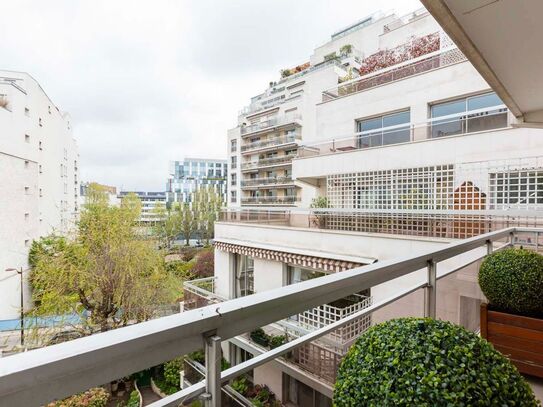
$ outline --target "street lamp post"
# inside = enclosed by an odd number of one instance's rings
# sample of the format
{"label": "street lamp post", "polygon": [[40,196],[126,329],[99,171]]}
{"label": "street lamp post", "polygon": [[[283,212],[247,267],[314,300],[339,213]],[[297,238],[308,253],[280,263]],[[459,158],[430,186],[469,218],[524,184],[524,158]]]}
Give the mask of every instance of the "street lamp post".
{"label": "street lamp post", "polygon": [[24,306],[23,279],[23,267],[19,268],[21,269],[9,268],[4,271],[9,272],[13,271],[18,272],[16,273],[20,275],[20,324],[21,322],[20,329],[20,342],[21,346],[24,346]]}

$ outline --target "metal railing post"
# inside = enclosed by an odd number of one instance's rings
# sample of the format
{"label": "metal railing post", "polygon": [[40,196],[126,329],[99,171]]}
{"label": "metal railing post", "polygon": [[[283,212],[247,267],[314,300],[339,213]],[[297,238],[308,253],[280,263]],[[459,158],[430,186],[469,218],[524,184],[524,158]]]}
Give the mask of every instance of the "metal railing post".
{"label": "metal railing post", "polygon": [[427,264],[427,286],[425,287],[424,306],[424,317],[436,318],[436,269],[436,264],[433,260],[429,260]]}
{"label": "metal railing post", "polygon": [[206,384],[206,393],[201,397],[205,402],[205,407],[221,407],[221,383],[220,379],[221,371],[221,361],[222,357],[221,352],[221,337],[214,335],[210,336],[204,337],[206,378],[205,382]]}
{"label": "metal railing post", "polygon": [[490,240],[486,240],[485,244],[486,244],[487,255],[488,255],[492,254],[493,250],[493,244],[492,240],[488,239]]}

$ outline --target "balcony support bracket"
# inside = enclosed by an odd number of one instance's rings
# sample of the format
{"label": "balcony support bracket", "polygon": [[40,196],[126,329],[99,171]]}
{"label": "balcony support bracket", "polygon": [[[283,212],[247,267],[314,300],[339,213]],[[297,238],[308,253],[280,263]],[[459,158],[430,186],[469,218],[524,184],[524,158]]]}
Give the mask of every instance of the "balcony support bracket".
{"label": "balcony support bracket", "polygon": [[206,372],[206,391],[203,398],[206,407],[221,407],[221,382],[220,378],[221,374],[221,362],[222,358],[221,349],[221,339],[218,335],[204,335],[204,340]]}
{"label": "balcony support bracket", "polygon": [[436,318],[436,286],[437,264],[432,260],[427,261],[427,285],[425,289],[424,304],[424,317]]}

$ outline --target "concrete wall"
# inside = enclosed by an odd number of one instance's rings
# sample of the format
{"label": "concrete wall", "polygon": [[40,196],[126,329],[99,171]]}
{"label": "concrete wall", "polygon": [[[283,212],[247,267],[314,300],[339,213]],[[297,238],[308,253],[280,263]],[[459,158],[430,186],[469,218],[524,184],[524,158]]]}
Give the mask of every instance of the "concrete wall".
{"label": "concrete wall", "polygon": [[326,177],[326,175],[403,168],[412,168],[435,165],[468,163],[478,161],[499,160],[529,157],[535,157],[543,155],[543,144],[541,140],[541,129],[515,128],[433,139],[398,145],[392,145],[348,152],[325,155],[297,159],[293,161],[293,176],[297,178],[309,178]]}
{"label": "concrete wall", "polygon": [[[0,171],[2,178],[0,189],[0,268],[3,276],[0,280],[0,319],[18,318],[20,304],[19,280],[16,273],[3,273],[6,268],[28,268],[27,260],[29,247],[34,239],[52,232],[67,233],[74,225],[79,208],[78,150],[73,135],[69,115],[58,110],[37,82],[29,74],[9,71],[0,71],[0,95],[4,95],[9,103],[8,110],[0,108]],[[26,306],[30,305],[30,295],[26,286]],[[13,80],[17,87],[11,85],[5,78]]]}
{"label": "concrete wall", "polygon": [[282,371],[272,363],[268,363],[254,369],[254,384],[266,384],[275,395],[278,400],[282,401],[283,397],[282,396]]}
{"label": "concrete wall", "polygon": [[254,288],[256,293],[262,292],[270,289],[279,288],[286,285],[285,272],[284,266],[282,262],[273,261],[255,258],[254,261]]}

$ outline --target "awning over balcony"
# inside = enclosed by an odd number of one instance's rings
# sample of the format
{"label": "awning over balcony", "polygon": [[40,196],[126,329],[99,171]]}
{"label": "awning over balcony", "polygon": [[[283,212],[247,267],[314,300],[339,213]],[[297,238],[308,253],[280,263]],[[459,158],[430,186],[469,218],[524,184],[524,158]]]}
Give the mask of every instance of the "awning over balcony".
{"label": "awning over balcony", "polygon": [[290,264],[301,267],[306,267],[331,272],[340,272],[375,262],[374,258],[357,258],[356,261],[352,258],[346,258],[342,259],[335,255],[330,254],[330,256],[324,253],[320,252],[303,251],[295,250],[284,251],[275,246],[258,244],[259,245],[241,244],[235,243],[221,239],[214,242],[215,248],[222,251],[250,256],[257,258],[281,262]]}
{"label": "awning over balcony", "polygon": [[497,0],[420,0],[488,83],[498,94],[514,115],[528,125],[539,127],[543,125],[543,76],[540,71],[543,64],[543,52],[541,52],[541,38],[543,38],[543,26],[540,19],[543,14],[543,2],[538,0],[513,1]]}

